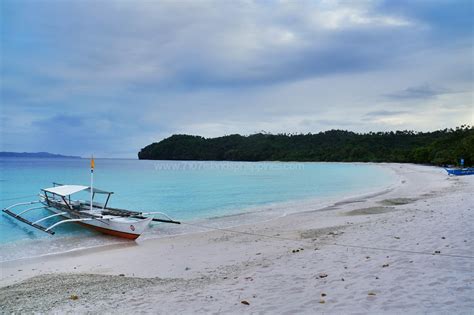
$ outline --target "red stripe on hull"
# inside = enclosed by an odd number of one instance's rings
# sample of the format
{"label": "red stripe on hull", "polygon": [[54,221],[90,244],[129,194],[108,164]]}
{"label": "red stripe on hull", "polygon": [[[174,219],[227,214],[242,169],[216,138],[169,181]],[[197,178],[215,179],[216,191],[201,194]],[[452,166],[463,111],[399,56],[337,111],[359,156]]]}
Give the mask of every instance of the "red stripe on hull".
{"label": "red stripe on hull", "polygon": [[139,234],[135,234],[117,231],[91,225],[83,223],[84,222],[75,222],[91,229],[93,229],[102,233],[110,235],[128,239],[133,240],[137,239],[140,235]]}

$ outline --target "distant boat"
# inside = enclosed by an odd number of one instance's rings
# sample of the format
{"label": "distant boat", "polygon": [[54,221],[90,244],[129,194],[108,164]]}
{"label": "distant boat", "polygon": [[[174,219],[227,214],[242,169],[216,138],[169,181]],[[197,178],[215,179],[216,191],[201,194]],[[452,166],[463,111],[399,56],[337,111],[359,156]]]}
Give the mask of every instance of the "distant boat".
{"label": "distant boat", "polygon": [[[28,202],[15,204],[4,209],[3,212],[22,222],[49,234],[54,234],[53,228],[66,223],[78,223],[103,233],[129,239],[136,239],[145,231],[151,221],[180,224],[180,222],[173,220],[165,214],[160,212],[144,212],[127,210],[107,207],[107,204],[113,192],[110,192],[87,186],[73,185],[63,185],[54,183],[54,187],[42,189],[39,201]],[[107,195],[105,203],[101,203],[94,201],[76,200],[72,200],[70,196],[81,191],[89,191],[93,197],[98,194]],[[22,216],[26,213],[38,209],[46,209],[52,212],[53,214],[33,220],[30,220]],[[38,224],[54,217],[62,217],[64,219],[48,226]],[[13,208],[30,205],[41,204],[40,206],[35,206],[24,209],[18,213],[12,212]],[[159,219],[154,217],[155,214],[163,215],[166,219]]]}
{"label": "distant boat", "polygon": [[449,175],[459,176],[466,175],[474,175],[474,167],[469,167],[467,168],[445,168]]}

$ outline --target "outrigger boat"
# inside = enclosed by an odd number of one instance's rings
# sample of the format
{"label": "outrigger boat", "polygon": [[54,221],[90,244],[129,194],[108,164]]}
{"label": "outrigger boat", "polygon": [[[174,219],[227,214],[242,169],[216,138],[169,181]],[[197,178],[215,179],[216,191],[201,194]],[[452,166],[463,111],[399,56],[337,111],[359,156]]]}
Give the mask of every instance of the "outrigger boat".
{"label": "outrigger boat", "polygon": [[[94,160],[92,157],[91,164],[91,186],[73,185],[66,185],[53,183],[53,187],[41,189],[38,201],[18,203],[3,209],[3,212],[16,219],[44,232],[51,234],[55,234],[53,229],[60,225],[68,223],[77,223],[106,234],[134,240],[140,236],[147,228],[152,221],[167,223],[180,224],[180,222],[174,220],[164,213],[160,212],[141,212],[108,207],[108,203],[113,192],[106,191],[99,189],[93,187],[93,180]],[[33,221],[26,218],[25,214],[38,209],[46,209],[54,213]],[[71,199],[71,195],[84,191],[90,192],[90,200],[75,200]],[[48,226],[39,225],[43,222],[56,217],[62,217],[63,219],[55,223]],[[101,203],[94,200],[97,194],[106,195],[105,203]],[[24,209],[17,213],[11,211],[15,208],[28,206],[35,204],[41,204],[41,206],[35,206]],[[165,219],[154,218],[154,215],[160,215],[165,217]]]}
{"label": "outrigger boat", "polygon": [[[78,223],[103,233],[129,239],[136,239],[144,232],[152,221],[168,223],[180,224],[180,222],[174,220],[162,212],[143,212],[112,208],[107,206],[110,198],[113,193],[99,189],[80,185],[65,185],[53,183],[53,187],[42,189],[38,201],[18,203],[3,209],[3,212],[20,221],[40,230],[51,234],[55,234],[53,229],[60,225],[67,223]],[[92,199],[94,199],[96,194],[103,194],[107,196],[105,203],[93,201],[91,205],[90,201],[70,199],[72,195],[82,191],[86,191],[92,193]],[[23,214],[40,209],[45,209],[50,210],[53,214],[38,219],[34,221],[27,219]],[[55,217],[61,217],[64,219],[46,227],[39,223]],[[32,206],[15,214],[11,209],[34,204],[41,204],[41,206]],[[161,215],[167,219],[161,219],[153,217],[153,215]]]}

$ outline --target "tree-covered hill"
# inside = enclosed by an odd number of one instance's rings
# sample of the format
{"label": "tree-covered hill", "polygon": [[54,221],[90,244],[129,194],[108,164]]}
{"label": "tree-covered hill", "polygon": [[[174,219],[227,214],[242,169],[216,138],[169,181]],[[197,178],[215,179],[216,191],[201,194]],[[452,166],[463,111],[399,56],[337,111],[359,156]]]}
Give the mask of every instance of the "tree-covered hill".
{"label": "tree-covered hill", "polygon": [[348,131],[338,130],[332,130],[315,134],[299,134],[293,135],[260,133],[247,136],[231,135],[215,138],[206,138],[198,136],[184,135],[174,135],[159,142],[151,144],[142,149],[138,154],[139,159],[162,160],[217,160],[240,161],[327,161],[350,162],[406,162],[442,165],[443,164],[457,164],[460,158],[464,158],[466,165],[474,165],[474,127],[468,126],[462,126],[455,129],[447,129],[430,132],[398,131],[394,132],[383,132],[360,134]]}

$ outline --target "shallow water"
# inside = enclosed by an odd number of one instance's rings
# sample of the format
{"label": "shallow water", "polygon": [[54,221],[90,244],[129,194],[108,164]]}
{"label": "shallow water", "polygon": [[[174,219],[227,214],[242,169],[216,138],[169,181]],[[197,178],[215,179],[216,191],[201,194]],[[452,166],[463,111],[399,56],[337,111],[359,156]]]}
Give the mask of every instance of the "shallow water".
{"label": "shallow water", "polygon": [[[251,220],[263,220],[298,209],[288,206],[293,202],[315,199],[326,200],[362,194],[382,189],[394,183],[395,176],[389,169],[370,164],[319,163],[241,162],[150,161],[115,159],[97,159],[95,164],[94,187],[115,192],[110,201],[110,206],[135,210],[164,211],[176,219],[184,221],[212,221],[222,225],[234,225],[242,223],[243,217],[237,214],[252,212]],[[1,158],[0,163],[0,203],[2,208],[17,202],[35,200],[39,189],[52,186],[52,182],[89,185],[90,181],[89,163],[88,159],[59,159]],[[73,224],[59,226],[54,237],[10,218],[2,213],[0,220],[0,260],[7,260],[47,253],[64,251],[77,248],[96,246],[120,240],[103,236]],[[160,226],[159,230],[150,230],[143,238],[190,231],[188,226]],[[30,213],[30,219],[46,214],[47,210],[37,210]],[[12,250],[22,247],[22,253],[11,254]],[[83,193],[82,198],[87,199],[87,195]]]}

